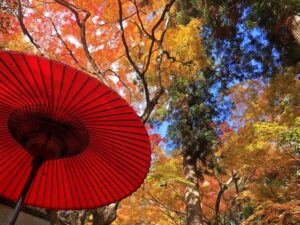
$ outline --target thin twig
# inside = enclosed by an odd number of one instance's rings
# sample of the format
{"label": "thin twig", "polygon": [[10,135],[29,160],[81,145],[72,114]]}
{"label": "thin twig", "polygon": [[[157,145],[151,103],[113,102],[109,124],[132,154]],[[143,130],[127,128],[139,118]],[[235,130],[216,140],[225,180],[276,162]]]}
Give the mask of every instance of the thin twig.
{"label": "thin twig", "polygon": [[35,47],[42,56],[44,54],[41,51],[41,47],[37,44],[32,36],[26,27],[24,23],[24,18],[23,9],[22,5],[21,0],[18,0],[18,15],[17,15],[19,23],[24,34],[25,35],[27,36],[29,40]]}
{"label": "thin twig", "polygon": [[[86,37],[86,23],[87,19],[91,16],[90,12],[66,1],[64,0],[55,0],[57,3],[65,7],[71,11],[74,15],[76,20],[76,22],[80,30],[80,37],[82,46],[85,53],[85,55],[89,62],[92,66],[96,73],[99,78],[101,79],[102,72],[96,63],[90,52],[88,48]],[[83,12],[85,14],[82,20],[80,17],[79,12]]]}

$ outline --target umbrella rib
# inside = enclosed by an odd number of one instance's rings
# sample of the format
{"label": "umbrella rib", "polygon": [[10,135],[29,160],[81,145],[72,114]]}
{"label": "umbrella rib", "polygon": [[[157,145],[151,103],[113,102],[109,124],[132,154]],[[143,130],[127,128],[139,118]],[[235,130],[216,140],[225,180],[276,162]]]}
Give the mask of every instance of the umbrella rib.
{"label": "umbrella rib", "polygon": [[[83,187],[85,187],[87,191],[88,194],[92,200],[94,206],[95,204],[94,200],[93,198],[89,191],[89,189],[87,185],[86,180],[85,174],[82,173],[82,170],[78,170],[78,173],[79,171],[81,177],[86,181],[82,183],[84,184],[82,185],[80,185],[82,192],[83,196],[86,196],[83,198],[85,201],[87,207],[89,205],[87,201],[86,200],[87,195],[84,190]],[[73,168],[77,168],[76,167],[74,164],[76,160],[77,161],[75,156],[71,161]],[[80,182],[77,176],[76,175],[78,183],[80,183]],[[74,163],[73,161],[74,158]],[[76,171],[75,169],[74,171]]]}
{"label": "umbrella rib", "polygon": [[[127,105],[120,105],[122,106],[111,107],[113,108],[103,109],[96,112],[97,114],[98,112],[98,114],[102,112],[105,112],[116,109],[125,108],[129,106]],[[72,112],[73,111],[74,111],[78,112],[78,108],[72,108]],[[70,112],[71,110],[71,109],[69,110]],[[78,106],[77,104],[76,106]]]}
{"label": "umbrella rib", "polygon": [[[62,178],[64,176],[66,179],[67,187],[68,185],[70,192],[71,190],[71,186],[68,178],[69,176],[67,175],[67,171],[65,166],[65,162],[61,161],[61,165],[64,165],[62,166],[61,167]],[[63,187],[64,192],[65,200],[66,207],[68,202],[68,201],[66,197],[67,197],[66,195],[66,191],[64,187],[64,184]],[[75,205],[74,204],[72,196],[70,199],[71,203],[71,205]],[[64,178],[61,179],[64,180]],[[63,168],[65,169],[62,169]]]}
{"label": "umbrella rib", "polygon": [[[98,169],[94,167],[94,164],[91,164],[90,162],[86,162],[90,164],[88,165],[90,166],[86,168],[89,172],[91,167],[95,168],[92,170],[100,173],[100,179],[98,173],[94,173],[94,176],[91,177],[97,176],[98,180],[102,183],[104,188],[109,195],[110,195],[111,199],[114,199],[114,196],[110,193],[110,189],[111,190],[115,191],[111,183],[109,179],[105,179],[103,180],[107,182],[106,183],[102,182],[101,179],[106,177],[107,175],[105,173],[101,173],[105,171],[105,168],[104,170],[102,169],[99,170],[99,167]],[[83,161],[87,161],[86,160],[83,155],[78,155]],[[98,184],[97,180],[94,180],[98,187],[102,187],[100,186],[102,185]],[[106,196],[105,197],[108,202],[112,202],[108,200]],[[117,195],[119,195],[115,192],[113,192]],[[90,174],[91,174],[91,172],[87,173]],[[104,195],[104,191],[102,191],[103,193]],[[110,188],[106,187],[109,186]],[[104,189],[99,188],[102,190]],[[103,167],[101,166],[100,166],[101,168]]]}
{"label": "umbrella rib", "polygon": [[[132,152],[136,153],[135,154],[137,153],[145,156],[149,154],[143,153],[145,152],[140,152],[140,149],[142,148],[134,149],[133,147],[129,147],[125,145],[121,144],[123,143],[121,142],[122,143],[118,142],[118,146],[121,146],[130,151],[132,150],[130,149],[137,150]],[[106,143],[108,143],[112,145],[113,145],[112,139],[109,139],[105,137],[104,138],[100,136],[99,137],[101,141],[106,141]],[[146,162],[148,162],[144,159],[141,159]]]}
{"label": "umbrella rib", "polygon": [[[11,137],[7,132],[8,131],[5,131],[1,130],[0,133],[2,137],[1,136],[1,140],[3,136],[5,142],[6,141],[13,139]],[[11,142],[9,143],[16,144],[15,142]]]}
{"label": "umbrella rib", "polygon": [[55,102],[54,95],[54,86],[53,75],[54,77],[53,71],[53,67],[52,69],[53,65],[52,60],[50,60],[50,70],[51,84],[52,101],[52,105],[51,110],[54,110],[54,105],[55,107],[54,100]]}
{"label": "umbrella rib", "polygon": [[[122,198],[122,196],[116,191],[114,187],[116,187],[124,194],[122,195],[126,195],[126,192],[122,191],[124,190],[120,188],[117,181],[119,181],[114,179],[117,177],[115,173],[112,173],[114,172],[110,170],[110,165],[105,162],[107,161],[102,161],[101,165],[97,160],[96,162],[95,158],[91,157],[90,160],[94,162],[89,165],[92,166],[96,165],[102,168],[103,169],[103,165],[105,165],[104,170],[102,171],[106,171],[106,173],[103,173],[107,175],[107,171],[110,175],[114,175],[112,176],[110,176],[108,180],[107,178],[107,181],[109,184],[111,188],[118,197],[118,198]],[[90,155],[90,152],[87,151],[86,154],[89,155]],[[99,170],[99,168],[97,169],[96,167],[95,171]],[[113,185],[109,182],[111,182],[115,185]],[[121,183],[123,183],[122,181]]]}
{"label": "umbrella rib", "polygon": [[[4,153],[2,153],[3,155],[1,156],[1,160],[3,160],[6,156],[10,154],[14,154],[14,150],[11,149],[16,149],[20,146],[15,145],[15,143],[9,142],[5,142],[5,144],[1,147],[1,151],[2,149]],[[11,146],[13,143],[13,147]],[[1,169],[1,165],[0,167]]]}
{"label": "umbrella rib", "polygon": [[[102,131],[103,130],[104,130],[116,132],[120,132],[130,134],[139,135],[143,137],[147,137],[149,136],[145,133],[140,133],[129,131],[123,130],[119,130],[104,128],[100,126]],[[99,128],[100,127],[95,125],[94,127],[90,125],[89,128],[91,128],[91,130],[96,130],[98,131]],[[110,127],[110,125],[106,125],[105,127]],[[97,127],[98,129],[96,129]]]}
{"label": "umbrella rib", "polygon": [[[0,102],[1,111],[0,114],[4,116],[9,116],[11,112],[12,108],[12,105],[7,104],[2,102]],[[6,97],[5,95],[4,97]]]}
{"label": "umbrella rib", "polygon": [[56,178],[56,199],[57,197],[56,201],[57,203],[56,206],[57,204],[56,208],[61,208],[60,205],[60,198],[61,200],[60,195],[59,188],[58,181],[59,183],[58,176],[58,164],[59,166],[58,160],[54,160],[54,167],[52,168],[55,168],[55,172],[52,174],[55,174]]}
{"label": "umbrella rib", "polygon": [[66,112],[70,110],[67,109],[69,108],[71,104],[74,100],[79,94],[86,85],[90,79],[90,78],[89,76],[86,80],[77,91],[73,96],[66,106],[65,105],[64,109]]}
{"label": "umbrella rib", "polygon": [[91,112],[86,114],[84,114],[84,112],[88,112],[94,109],[98,109],[106,105],[117,101],[121,99],[117,98],[116,98],[98,105],[91,108],[85,109],[84,111],[80,111],[77,113],[81,116],[93,115],[95,113]]}
{"label": "umbrella rib", "polygon": [[[102,165],[99,165],[100,169],[99,168],[95,168],[95,165],[89,161],[90,165],[87,169],[89,170],[89,168],[93,168],[93,171],[98,171],[100,174],[100,178],[98,173],[96,173],[92,174],[98,178],[98,181],[101,181],[102,178],[107,182],[103,183],[105,182],[100,182],[104,184],[103,186],[106,191],[113,201],[115,198],[114,196],[111,192],[112,189],[113,193],[119,197],[120,197],[118,193],[117,193],[113,187],[113,186],[110,181],[110,179],[105,179],[108,177],[105,172],[106,172],[105,168],[102,167]],[[104,195],[107,200],[109,204],[110,203],[113,202],[109,200],[108,200],[106,196]],[[98,188],[100,184],[95,180],[95,183],[97,184]],[[79,156],[85,161],[86,161],[83,156]],[[103,171],[104,173],[101,172]],[[102,193],[104,194],[104,192]]]}
{"label": "umbrella rib", "polygon": [[[130,158],[130,156],[134,156],[135,157],[135,155],[133,155],[130,153],[126,151],[124,152],[125,151],[120,151],[118,147],[117,149],[114,145],[114,148],[115,152],[119,152],[117,153],[123,156],[127,158],[125,159],[128,160],[133,163],[137,164],[143,168],[145,167],[145,165],[140,163],[140,162],[137,161],[132,158]],[[106,147],[106,148],[108,151],[113,153],[112,151],[108,150],[110,146],[111,145],[109,145],[105,142],[101,142],[101,145]],[[142,158],[137,157],[136,158],[140,159]]]}
{"label": "umbrella rib", "polygon": [[62,89],[64,82],[65,73],[66,69],[66,65],[64,63],[63,67],[62,78],[61,77],[60,88],[58,98],[56,107],[55,111],[55,115],[57,114],[59,106],[59,104],[61,96]]}
{"label": "umbrella rib", "polygon": [[[37,56],[37,62],[41,78],[42,78],[42,82],[43,82],[44,89],[46,96],[48,104],[46,105],[48,105],[48,109],[50,109],[50,103],[47,87],[45,81],[45,77],[41,68],[40,61],[40,60]],[[51,113],[51,110],[50,111]]]}
{"label": "umbrella rib", "polygon": [[[69,182],[69,184],[73,184],[73,189],[75,189],[75,193],[76,193],[75,195],[77,198],[79,206],[79,208],[83,208],[82,205],[81,201],[80,201],[78,192],[76,183],[74,182]],[[72,179],[72,181],[75,181],[73,174],[73,171],[75,170],[70,171],[70,161],[73,159],[69,159],[68,162],[66,162],[68,165],[68,170],[67,170],[69,173],[68,180],[69,178]],[[80,185],[78,185],[79,187],[80,189]],[[71,187],[70,185],[70,189],[71,191]]]}
{"label": "umbrella rib", "polygon": [[[88,117],[83,117],[83,116],[79,118],[82,118],[82,120],[85,120],[97,118],[104,118],[117,116],[132,115],[133,115],[133,112],[128,112],[124,113],[119,113],[109,114],[96,116]],[[124,119],[120,121],[131,121],[133,120],[126,119],[126,120]],[[134,119],[134,121],[139,121],[136,119]],[[104,120],[107,121],[109,120]]]}
{"label": "umbrella rib", "polygon": [[[133,119],[112,119],[100,120],[96,120],[97,123],[98,122],[135,122],[141,124],[139,119],[137,118]],[[110,115],[105,115],[103,116],[92,117],[85,119],[88,121],[95,121],[95,120],[91,120],[89,119],[98,118],[105,118],[105,117]],[[124,115],[124,114],[113,114],[113,116],[117,116]],[[127,113],[125,114],[130,114],[131,113]]]}
{"label": "umbrella rib", "polygon": [[[9,55],[14,63],[18,69],[23,78],[27,84],[30,88],[32,93],[33,93],[36,98],[37,100],[38,98],[35,92],[32,88],[32,87],[26,78],[23,72],[16,61],[16,60],[12,55],[10,52]],[[26,87],[27,92],[29,93],[31,92],[27,90],[27,89]],[[33,99],[30,93],[31,98],[35,101],[34,98]],[[25,86],[24,87],[25,89]]]}
{"label": "umbrella rib", "polygon": [[47,164],[46,173],[42,175],[45,175],[45,179],[43,191],[42,195],[43,193],[43,198],[42,205],[45,205],[46,194],[47,182],[49,175],[49,162],[48,163],[47,161],[46,166]]}
{"label": "umbrella rib", "polygon": [[[82,160],[78,160],[81,166],[84,170],[85,173],[88,177],[89,183],[90,183],[92,188],[96,194],[99,199],[100,199],[102,204],[103,204],[102,201],[101,196],[100,198],[96,189],[94,187],[90,182],[90,180],[93,180],[94,182],[101,191],[102,197],[103,195],[106,201],[106,203],[109,203],[110,202],[104,192],[101,185],[100,186],[96,180],[95,180],[93,176],[90,176],[90,174],[91,174],[89,170],[86,166],[82,165],[81,161],[85,161],[84,157],[83,156],[79,154],[78,157]],[[101,180],[101,182],[103,186],[106,190],[108,194],[110,194],[103,182]],[[113,196],[110,195],[112,199],[114,199]]]}
{"label": "umbrella rib", "polygon": [[[122,165],[123,168],[119,167],[118,168],[122,170],[120,171],[124,171],[124,168],[129,170],[131,173],[132,174],[137,177],[141,179],[145,178],[139,174],[134,172],[130,166],[135,167],[133,168],[138,170],[141,169],[135,166],[131,163],[129,163],[126,159],[128,159],[129,158],[124,159],[126,158],[122,159],[125,161],[126,160],[127,164],[128,165],[121,163],[123,162],[118,159],[118,155],[116,155],[114,151],[108,149],[110,148],[106,146],[102,146],[102,148],[106,150],[106,152],[110,153],[110,157],[111,157],[115,160],[121,165]],[[102,156],[106,158],[104,154],[100,155],[99,154],[98,155],[99,151],[94,151],[94,154],[98,156]],[[132,162],[133,162],[133,161],[129,159]],[[95,150],[95,147],[94,148]]]}
{"label": "umbrella rib", "polygon": [[[17,108],[21,106],[16,104],[18,104],[18,102],[16,102],[16,98],[11,99],[13,98],[11,96],[17,93],[12,91],[14,90],[9,89],[7,90],[6,90],[5,94],[9,92],[11,93],[8,95],[4,95],[4,93],[0,93],[3,95],[1,96],[6,98],[7,101],[9,99],[11,101],[8,101],[10,103],[10,107],[12,105],[16,107]],[[0,83],[4,84],[7,88],[8,88],[1,80]],[[22,101],[21,102],[23,101],[19,98],[17,99]],[[13,96],[16,97],[18,96]],[[1,70],[0,72],[1,74]]]}
{"label": "umbrella rib", "polygon": [[[101,128],[99,129],[99,127],[95,126],[96,127],[89,126],[89,130],[96,131],[97,133],[100,129],[102,131],[106,131],[103,133],[114,134],[116,133],[111,133],[114,132],[121,133],[137,135],[142,136],[141,138],[144,137],[148,137],[148,135],[144,133],[140,133],[134,132],[123,130],[118,130],[105,128]],[[147,142],[149,141],[145,140],[143,141],[139,139],[128,136],[123,136],[124,137],[136,140],[143,142],[149,143]],[[113,131],[111,132],[106,132],[107,131]],[[108,127],[110,126],[108,125],[107,125]],[[119,135],[121,136],[123,135]]]}
{"label": "umbrella rib", "polygon": [[111,107],[113,108],[104,109],[96,112],[99,113],[106,112],[112,110],[124,108],[127,108],[129,106],[127,105],[120,105],[122,106]]}
{"label": "umbrella rib", "polygon": [[[145,143],[147,144],[149,140],[150,139],[145,140],[141,140],[137,138],[134,138],[130,136],[125,136],[117,133],[117,132],[115,133],[103,131],[102,129],[88,129],[94,132],[93,133],[97,132],[97,134],[102,136],[102,135],[106,137],[120,137],[126,139],[134,140],[139,142],[141,143]],[[132,143],[133,145],[133,142],[126,141],[126,140],[116,138],[117,140],[122,141],[129,143]],[[145,147],[138,145],[136,146],[139,146],[141,148],[145,148]],[[129,133],[128,131],[127,133]]]}
{"label": "umbrella rib", "polygon": [[[101,137],[102,136],[106,137],[110,139],[115,140],[117,140],[121,142],[125,142],[125,143],[133,145],[139,148],[140,149],[146,148],[146,146],[143,146],[133,142],[130,142],[130,141],[118,138],[115,136],[114,135],[114,139],[112,139],[110,135],[106,135],[104,134],[108,134],[103,132],[104,133],[100,134],[99,131],[97,135]],[[96,135],[95,133],[92,134]],[[119,136],[121,136],[120,134]]]}
{"label": "umbrella rib", "polygon": [[[18,175],[20,176],[15,176],[14,184],[15,183],[20,184],[20,183],[22,179],[25,175],[27,171],[30,171],[31,165],[30,163],[28,164],[27,169],[24,169],[24,167],[25,166],[27,161],[25,163],[23,167],[22,165],[22,168],[25,170],[23,170],[22,174]],[[16,188],[20,185],[13,185],[15,186],[11,189],[9,195],[8,193],[8,198],[11,198],[12,197],[12,193],[13,195],[16,191],[15,192]],[[18,179],[16,179],[16,178],[20,178]]]}
{"label": "umbrella rib", "polygon": [[[11,152],[11,146],[8,146],[12,144],[7,142],[4,146],[2,146],[1,150],[6,150],[2,152],[5,152],[1,154],[4,154],[1,156],[1,160],[5,159],[6,157],[7,156],[14,153],[13,152],[12,150]],[[3,166],[3,163],[0,167],[0,175],[1,173],[1,166]],[[7,163],[7,161],[3,162],[6,163]],[[17,148],[17,146],[14,147]]]}
{"label": "umbrella rib", "polygon": [[[63,171],[62,167],[63,167],[62,163],[63,164],[62,160],[57,160],[57,164],[60,166],[58,166],[60,171],[61,179],[63,181],[65,180]],[[61,186],[63,187],[62,190],[63,190],[64,202],[65,203],[64,206],[67,207],[67,200],[66,191],[64,187],[64,185]],[[60,201],[60,199],[62,198],[58,198],[59,203]],[[58,194],[59,192],[59,187],[58,189]],[[63,182],[60,183],[63,184]],[[59,179],[58,182],[59,184]]]}
{"label": "umbrella rib", "polygon": [[[91,144],[92,148],[96,155],[100,156],[101,158],[102,154],[102,149],[104,149],[106,153],[108,153],[117,157],[118,159],[118,154],[119,154],[123,156],[119,156],[125,159],[124,160],[128,163],[129,166],[132,162],[136,163],[133,159],[123,154],[120,154],[119,150],[117,155],[116,153],[115,155],[116,151],[114,153],[113,149],[114,150],[116,150],[116,146],[112,145],[110,145],[107,143],[101,143],[101,150],[98,149],[100,148],[96,146],[99,146],[95,144]],[[141,165],[142,167],[145,165],[138,164]],[[121,164],[123,165],[122,162]],[[135,175],[137,175],[136,173]],[[112,147],[112,150],[111,149]]]}
{"label": "umbrella rib", "polygon": [[53,160],[50,160],[48,161],[49,165],[49,169],[47,171],[47,176],[49,172],[50,184],[47,188],[49,188],[50,200],[49,198],[50,204],[50,208],[53,208],[52,203],[53,199],[52,194],[53,196]]}
{"label": "umbrella rib", "polygon": [[42,166],[41,176],[40,179],[36,179],[38,183],[37,192],[35,194],[34,199],[33,203],[34,201],[34,205],[38,205],[37,202],[37,198],[39,191],[40,193],[42,183],[41,181],[45,173],[45,167],[46,167],[44,163]]}
{"label": "umbrella rib", "polygon": [[22,55],[23,59],[24,60],[27,67],[30,72],[31,75],[37,88],[41,98],[44,104],[45,104],[45,102],[44,98],[42,94],[42,92],[39,86],[35,76],[33,75],[32,68],[30,67],[28,62],[25,56],[26,55]]}
{"label": "umbrella rib", "polygon": [[143,156],[148,156],[147,152],[146,152],[143,150],[148,148],[147,147],[143,147],[143,148],[135,146],[127,146],[123,144],[123,141],[112,139],[114,138],[110,138],[106,136],[100,136],[99,134],[98,138],[103,141],[104,140],[105,140],[107,144],[107,142],[112,144],[112,142],[116,142],[117,144],[117,146],[115,147],[122,146],[126,148],[130,151],[134,153],[135,154],[139,154]]}
{"label": "umbrella rib", "polygon": [[[0,168],[0,175],[4,173],[4,171],[5,171],[7,170],[9,166],[15,162],[11,156],[10,160],[11,159],[9,162],[9,158],[7,161],[3,162],[3,163]],[[3,155],[2,160],[6,158],[5,157],[9,155],[10,154],[8,154],[4,156]],[[25,152],[23,152],[22,151],[21,156],[25,155]],[[5,167],[1,169],[1,168],[3,165],[7,165]],[[16,147],[12,149],[15,149],[19,146],[14,146]],[[12,153],[14,152],[9,152]]]}
{"label": "umbrella rib", "polygon": [[[17,98],[18,96],[19,101],[24,102],[28,103],[28,99],[24,97],[25,95],[20,89],[20,88],[15,85],[0,69],[0,74],[6,78],[9,82],[10,84],[16,88],[16,90],[20,90],[18,91],[23,95],[16,95]],[[11,87],[10,87],[5,83],[1,81],[1,83],[2,83],[9,89],[11,89]],[[15,95],[18,92],[14,92]],[[0,60],[1,62],[1,58]],[[22,101],[21,100],[22,98]]]}
{"label": "umbrella rib", "polygon": [[[110,143],[104,142],[100,143],[104,145],[105,145],[105,144],[109,146],[113,146],[114,147],[116,152],[119,152],[117,153],[121,155],[129,158],[127,159],[141,166],[142,167],[148,166],[149,162],[145,160],[146,159],[139,156],[134,155],[134,157],[131,152],[126,151],[122,152],[122,150],[118,150],[122,148],[117,148],[120,146],[110,145]],[[147,157],[150,158],[150,155]],[[136,161],[134,159],[135,157]]]}
{"label": "umbrella rib", "polygon": [[[84,200],[86,204],[87,207],[89,205],[86,199],[87,195],[89,195],[91,200],[92,200],[94,206],[95,204],[93,197],[89,191],[89,189],[86,184],[86,178],[85,180],[86,176],[85,178],[86,175],[82,174],[81,168],[80,170],[78,170],[76,171],[80,174],[76,174],[77,181],[79,184],[81,183],[81,186],[80,184],[79,186],[80,189]],[[73,168],[73,172],[74,171],[76,170],[76,166],[74,166],[73,161],[77,160],[76,159],[76,157],[75,157],[70,160],[71,167]],[[81,182],[80,182],[78,178],[80,176],[84,181],[85,182]],[[86,192],[82,189],[85,189],[82,187],[85,187],[86,191]]]}
{"label": "umbrella rib", "polygon": [[64,106],[66,100],[70,92],[77,77],[77,73],[80,71],[76,70],[75,74],[73,76],[70,87],[68,89],[66,94],[63,98],[63,100],[61,106],[59,108],[59,112],[57,113],[61,114],[62,112],[62,110]]}
{"label": "umbrella rib", "polygon": [[[144,129],[144,127],[142,126],[137,126],[126,124],[112,124],[106,123],[108,124],[103,123],[98,123],[99,121],[95,120],[96,121],[88,121],[88,123],[85,123],[89,125],[86,127],[92,127],[94,125],[98,127],[106,126],[115,127],[124,127],[128,128],[126,127],[135,128]],[[100,120],[100,121],[101,122],[105,122],[105,120]],[[121,121],[123,121],[122,119]]]}
{"label": "umbrella rib", "polygon": [[[136,184],[131,184],[129,180],[130,180],[131,177],[130,176],[126,176],[127,174],[123,171],[119,169],[119,167],[114,164],[109,164],[109,159],[108,161],[106,157],[100,156],[99,159],[101,159],[101,163],[105,163],[105,165],[108,165],[111,169],[109,170],[111,175],[113,175],[109,178],[116,181],[114,182],[118,188],[123,194],[124,195],[119,195],[118,193],[118,197],[121,199],[127,196],[131,191],[131,190],[136,188]],[[123,187],[120,186],[120,182],[123,186]],[[94,163],[96,163],[95,161]],[[114,178],[116,179],[113,179]],[[127,188],[124,188],[125,187]],[[127,190],[124,190],[125,189]]]}
{"label": "umbrella rib", "polygon": [[[85,99],[90,95],[101,86],[103,85],[101,84],[99,84],[87,94],[83,97],[82,96],[81,100]],[[72,107],[67,110],[72,112],[77,111],[79,104],[73,104],[73,105]],[[82,108],[81,104],[80,107],[81,108]],[[76,102],[78,103],[81,101]]]}
{"label": "umbrella rib", "polygon": [[95,101],[100,99],[112,91],[109,90],[107,91],[94,99],[93,99],[86,103],[82,105],[81,106],[80,108],[82,109],[86,107],[88,105],[94,102],[95,102]]}
{"label": "umbrella rib", "polygon": [[[18,160],[16,164],[19,165],[21,164],[21,166],[20,166],[16,172],[17,173],[14,173],[10,171],[10,173],[7,173],[3,178],[2,182],[0,182],[0,185],[5,179],[6,183],[4,187],[4,190],[6,190],[9,185],[10,187],[10,185],[12,182],[15,176],[11,177],[10,179],[6,179],[7,176],[13,174],[18,174],[21,169],[23,168],[27,161],[26,157],[21,157],[23,158],[20,158],[19,162]],[[23,162],[22,165],[21,162],[22,162]]]}
{"label": "umbrella rib", "polygon": [[[27,93],[32,100],[33,98],[30,93],[25,87],[15,74],[6,63],[7,62],[3,61],[0,57],[0,60],[2,63],[11,74],[16,80],[23,89],[26,93],[27,91]],[[11,80],[6,77],[8,76],[5,76],[1,71],[1,75],[2,73],[7,79],[11,81]],[[19,89],[18,87],[14,85],[17,89]],[[24,94],[21,90],[20,92],[24,95]],[[14,82],[10,82],[11,84]]]}
{"label": "umbrella rib", "polygon": [[[6,131],[8,130],[0,130],[1,134],[4,135],[6,136],[4,137],[11,138],[11,135]],[[5,127],[4,126],[4,128],[5,128]],[[2,132],[3,132],[3,133],[2,134]]]}
{"label": "umbrella rib", "polygon": [[[110,168],[111,168],[110,172],[112,173],[115,178],[118,178],[121,173],[121,175],[122,181],[121,179],[117,179],[127,188],[128,188],[126,184],[124,183],[128,182],[130,186],[134,189],[135,187],[136,186],[132,184],[127,180],[133,178],[127,174],[126,173],[124,170],[120,169],[117,164],[113,163],[110,163],[110,161],[104,154],[102,155],[96,155],[98,159],[99,158],[100,158],[102,163],[104,163],[109,166],[107,167]],[[86,154],[95,154],[95,150],[91,145],[91,149],[94,149],[94,151],[90,151],[89,153]],[[126,196],[128,194],[125,192],[122,193]],[[90,157],[95,160],[96,160],[96,157]],[[130,189],[128,189],[126,190],[130,192]]]}

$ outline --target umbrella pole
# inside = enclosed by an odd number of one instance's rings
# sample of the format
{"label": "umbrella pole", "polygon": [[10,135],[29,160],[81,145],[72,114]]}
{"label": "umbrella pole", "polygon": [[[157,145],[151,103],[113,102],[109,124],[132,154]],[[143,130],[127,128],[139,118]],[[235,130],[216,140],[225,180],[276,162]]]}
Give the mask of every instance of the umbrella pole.
{"label": "umbrella pole", "polygon": [[23,203],[25,199],[29,189],[33,181],[36,174],[37,174],[38,170],[42,164],[44,160],[41,158],[34,158],[32,162],[32,169],[30,174],[24,186],[18,201],[15,206],[14,210],[9,221],[8,225],[14,225],[16,221],[22,207]]}

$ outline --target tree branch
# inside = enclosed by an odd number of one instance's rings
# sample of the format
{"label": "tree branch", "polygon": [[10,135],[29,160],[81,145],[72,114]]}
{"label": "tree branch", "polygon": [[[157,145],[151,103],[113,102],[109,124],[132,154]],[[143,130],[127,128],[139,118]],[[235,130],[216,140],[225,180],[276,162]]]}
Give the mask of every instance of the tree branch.
{"label": "tree branch", "polygon": [[103,72],[103,76],[105,77],[107,73],[111,73],[119,79],[119,80],[126,89],[128,91],[129,95],[129,101],[131,102],[132,97],[132,93],[130,89],[120,77],[116,72],[111,69],[108,69]]}
{"label": "tree branch", "polygon": [[152,38],[153,38],[147,31],[144,27],[143,23],[140,16],[140,11],[137,4],[136,0],[133,0],[133,2],[135,6],[136,10],[139,23],[140,23],[141,29],[146,35],[147,37],[151,39]]}
{"label": "tree branch", "polygon": [[84,68],[82,67],[77,59],[73,53],[73,52],[69,47],[65,41],[63,39],[61,35],[58,31],[52,19],[50,17],[49,19],[56,33],[56,35],[58,38],[62,43],[65,47],[71,57],[76,64],[82,69]]}
{"label": "tree branch", "polygon": [[21,27],[22,31],[23,32],[25,36],[27,36],[30,41],[35,47],[41,55],[43,55],[40,48],[41,48],[35,41],[34,39],[29,32],[24,23],[23,7],[22,6],[21,0],[18,0],[18,13],[17,15],[19,23]]}
{"label": "tree branch", "polygon": [[220,188],[220,190],[217,196],[216,202],[215,205],[215,220],[214,225],[218,225],[219,223],[219,216],[220,204],[222,197],[224,193],[228,188],[229,185],[237,178],[237,174],[232,174],[232,178],[231,176],[224,184],[220,183],[219,182]]}
{"label": "tree branch", "polygon": [[[170,3],[166,4],[166,5],[162,13],[160,18],[159,19],[153,27],[151,33],[151,37],[152,39],[148,53],[148,59],[145,67],[143,71],[144,74],[148,69],[150,64],[152,52],[152,50],[154,46],[155,40],[156,42],[155,33],[156,29],[160,26],[162,22],[163,22],[166,15],[170,10],[175,1],[176,0],[171,0]],[[163,32],[161,36],[160,40],[161,44],[164,37],[164,33],[166,32]]]}
{"label": "tree branch", "polygon": [[163,204],[153,196],[149,189],[147,189],[147,192],[150,196],[151,197],[150,202],[152,201],[152,203],[154,203],[159,206],[169,211],[176,213],[178,216],[182,217],[186,217],[186,213],[178,211],[167,206]]}
{"label": "tree branch", "polygon": [[[80,35],[81,41],[86,57],[91,65],[92,65],[93,69],[98,77],[101,78],[102,72],[91,55],[89,50],[88,47],[86,37],[86,24],[85,24],[87,20],[90,16],[91,15],[89,11],[86,10],[78,7],[64,0],[54,0],[54,1],[63,6],[67,8],[74,14],[76,21],[77,24],[80,30]],[[80,15],[79,12],[84,12],[85,15],[84,15],[83,19],[80,19]]]}
{"label": "tree branch", "polygon": [[119,24],[121,31],[121,36],[123,44],[125,49],[126,55],[130,63],[133,67],[136,72],[140,77],[143,76],[142,73],[138,67],[135,63],[131,56],[128,45],[126,40],[124,27],[123,24],[123,10],[121,0],[118,0],[119,14]]}

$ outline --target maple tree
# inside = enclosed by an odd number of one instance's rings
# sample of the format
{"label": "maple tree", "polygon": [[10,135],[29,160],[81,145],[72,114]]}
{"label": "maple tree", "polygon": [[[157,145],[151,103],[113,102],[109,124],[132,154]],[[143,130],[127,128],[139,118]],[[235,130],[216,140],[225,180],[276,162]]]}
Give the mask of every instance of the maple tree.
{"label": "maple tree", "polygon": [[154,159],[153,166],[148,177],[143,185],[134,193],[120,203],[121,205],[118,211],[118,219],[112,224],[116,225],[127,224],[155,224],[159,225],[172,224],[183,224],[186,218],[185,209],[184,196],[183,198],[186,181],[183,176],[181,166],[181,155],[173,152],[171,156],[168,156],[164,153],[162,148],[157,146],[154,150]]}
{"label": "maple tree", "polygon": [[231,91],[231,97],[235,103],[236,107],[233,111],[233,124],[237,125],[237,130],[229,130],[224,133],[222,146],[216,154],[221,158],[222,167],[229,171],[236,171],[239,177],[238,186],[238,194],[234,197],[236,210],[235,217],[242,224],[297,224],[300,215],[298,198],[299,194],[299,110],[297,107],[299,104],[299,79],[294,75],[298,72],[293,68],[288,68],[283,74],[279,74],[273,77],[267,85],[261,81],[247,81],[233,87]]}
{"label": "maple tree", "polygon": [[[182,169],[183,153],[178,149],[173,150],[171,154],[167,155],[159,145],[165,141],[157,134],[152,134],[151,141],[158,147],[154,147],[153,166],[148,177],[145,182],[137,191],[127,198],[121,201],[117,219],[113,223],[114,225],[131,224],[152,224],[165,225],[172,224],[176,225],[181,224],[186,224],[188,219],[185,207],[185,192],[186,188],[195,184],[186,179]],[[222,184],[217,179],[210,175],[204,174],[198,181],[197,187],[201,190],[201,203],[202,219],[204,224],[214,224],[217,219],[217,214],[223,214],[227,213],[231,206],[229,199],[237,193],[230,186],[233,179],[229,179],[226,183]],[[230,190],[226,190],[225,185],[228,185]]]}
{"label": "maple tree", "polygon": [[[194,19],[186,26],[181,25],[177,26],[175,18],[176,10],[173,6],[175,1],[114,1],[77,1],[55,0],[50,2],[37,0],[29,2],[24,2],[20,0],[15,0],[11,6],[9,1],[4,1],[3,5],[8,9],[14,10],[15,14],[10,18],[9,33],[2,32],[0,37],[5,49],[37,53],[75,66],[97,77],[110,86],[117,89],[120,94],[135,106],[145,123],[149,120],[151,113],[158,104],[163,103],[165,90],[170,87],[173,77],[185,75],[190,81],[199,69],[207,65],[199,34],[202,20]],[[54,224],[59,222],[54,211],[49,213]],[[112,204],[113,212],[112,221],[115,217],[116,205]],[[93,218],[95,222],[100,214],[94,213]]]}

